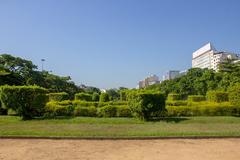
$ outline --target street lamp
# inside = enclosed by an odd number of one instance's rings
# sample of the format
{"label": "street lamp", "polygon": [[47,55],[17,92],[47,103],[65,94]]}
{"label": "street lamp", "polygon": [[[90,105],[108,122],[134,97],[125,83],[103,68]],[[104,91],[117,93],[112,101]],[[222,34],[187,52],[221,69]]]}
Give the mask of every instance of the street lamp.
{"label": "street lamp", "polygon": [[44,65],[45,59],[41,59],[42,65],[42,73],[44,69]]}

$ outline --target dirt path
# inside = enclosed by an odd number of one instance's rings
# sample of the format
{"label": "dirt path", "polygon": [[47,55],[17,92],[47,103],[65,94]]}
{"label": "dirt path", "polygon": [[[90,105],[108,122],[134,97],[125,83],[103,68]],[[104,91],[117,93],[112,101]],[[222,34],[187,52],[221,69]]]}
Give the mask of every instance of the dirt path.
{"label": "dirt path", "polygon": [[104,140],[100,141],[96,140],[42,140],[0,139],[0,160],[240,160],[240,139],[215,139],[193,140],[188,139],[186,140],[181,139],[171,140]]}

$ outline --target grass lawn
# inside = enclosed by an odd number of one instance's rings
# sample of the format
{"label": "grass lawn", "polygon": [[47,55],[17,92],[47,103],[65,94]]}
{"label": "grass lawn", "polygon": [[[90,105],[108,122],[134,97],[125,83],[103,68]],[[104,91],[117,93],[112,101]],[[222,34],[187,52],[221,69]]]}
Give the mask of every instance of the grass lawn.
{"label": "grass lawn", "polygon": [[27,136],[34,137],[36,136],[47,137],[51,136],[56,137],[106,137],[110,138],[119,137],[142,137],[146,136],[151,137],[155,137],[188,136],[240,136],[240,118],[236,117],[194,117],[174,118],[170,118],[153,122],[145,122],[132,118],[95,118],[81,117],[60,119],[44,120],[38,120],[22,121],[19,117],[11,116],[0,116],[0,136]]}

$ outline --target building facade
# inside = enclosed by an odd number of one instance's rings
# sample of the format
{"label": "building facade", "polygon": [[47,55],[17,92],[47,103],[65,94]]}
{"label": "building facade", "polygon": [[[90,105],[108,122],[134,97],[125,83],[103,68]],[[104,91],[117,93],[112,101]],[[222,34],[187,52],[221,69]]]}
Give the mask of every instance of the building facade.
{"label": "building facade", "polygon": [[200,68],[204,69],[205,68],[212,69],[216,71],[218,71],[218,65],[223,62],[227,60],[225,59],[239,59],[238,55],[233,53],[222,51],[217,51],[211,43],[209,43],[199,49],[197,51],[193,52],[192,57],[192,68]]}
{"label": "building facade", "polygon": [[170,80],[176,78],[180,76],[180,71],[176,70],[171,70],[167,72],[166,73],[163,77],[163,80]]}
{"label": "building facade", "polygon": [[155,75],[151,75],[151,76],[145,78],[144,80],[140,81],[139,80],[138,87],[140,89],[141,89],[151,85],[156,84],[160,82],[159,79],[159,77]]}

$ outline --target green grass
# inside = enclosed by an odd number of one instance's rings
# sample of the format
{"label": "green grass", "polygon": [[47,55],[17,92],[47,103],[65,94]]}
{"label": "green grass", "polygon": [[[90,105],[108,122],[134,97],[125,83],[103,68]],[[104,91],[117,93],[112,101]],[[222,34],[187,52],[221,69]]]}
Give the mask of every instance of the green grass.
{"label": "green grass", "polygon": [[72,118],[45,120],[38,119],[27,121],[22,121],[19,117],[11,116],[0,116],[0,136],[26,136],[35,137],[39,136],[44,137],[106,137],[110,138],[121,137],[125,138],[126,137],[163,137],[180,136],[180,137],[189,136],[240,136],[240,118],[236,117],[194,117],[174,118],[170,118],[153,122],[145,122],[132,118],[88,118],[80,117]]}

